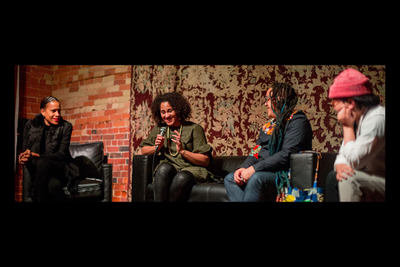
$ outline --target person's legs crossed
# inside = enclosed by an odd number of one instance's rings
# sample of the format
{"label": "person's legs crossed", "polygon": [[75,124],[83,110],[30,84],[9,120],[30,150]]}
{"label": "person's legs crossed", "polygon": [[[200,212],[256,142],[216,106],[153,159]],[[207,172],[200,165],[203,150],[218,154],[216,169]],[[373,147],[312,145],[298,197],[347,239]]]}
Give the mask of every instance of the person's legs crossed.
{"label": "person's legs crossed", "polygon": [[276,174],[273,172],[255,172],[248,180],[244,191],[243,202],[257,202],[266,201],[268,197],[268,199],[273,199],[273,196],[276,196],[277,192],[276,191],[276,184],[275,186]]}
{"label": "person's legs crossed", "polygon": [[230,173],[225,177],[224,181],[224,185],[227,192],[229,202],[238,202],[243,200],[244,190],[244,189],[246,186],[246,184],[244,182],[240,187],[234,180],[234,173]]}
{"label": "person's legs crossed", "polygon": [[356,170],[354,175],[350,176],[346,179],[342,179],[342,181],[338,183],[340,201],[343,202],[378,201],[385,201],[385,178],[380,177],[373,175],[371,175],[365,172]]}

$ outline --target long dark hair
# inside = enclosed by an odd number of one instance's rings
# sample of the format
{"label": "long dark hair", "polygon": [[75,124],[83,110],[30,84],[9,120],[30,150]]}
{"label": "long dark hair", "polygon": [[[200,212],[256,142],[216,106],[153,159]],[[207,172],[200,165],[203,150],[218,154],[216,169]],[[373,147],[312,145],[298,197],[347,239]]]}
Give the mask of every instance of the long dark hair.
{"label": "long dark hair", "polygon": [[293,111],[297,104],[298,97],[295,91],[289,84],[283,83],[275,83],[272,85],[272,89],[270,93],[271,103],[272,103],[271,107],[276,116],[274,129],[272,133],[271,140],[269,143],[269,153],[271,156],[280,150],[283,137],[283,132],[286,125],[287,120],[291,115]]}
{"label": "long dark hair", "polygon": [[[276,116],[274,129],[270,140],[268,145],[269,155],[272,156],[280,150],[283,139],[283,133],[286,126],[287,120],[291,115],[293,111],[297,104],[298,98],[296,93],[293,88],[289,85],[285,83],[275,83],[272,87],[270,94],[271,104],[271,108]],[[275,181],[278,194],[279,195],[283,187],[288,184],[288,172],[284,170],[276,171],[276,179]]]}

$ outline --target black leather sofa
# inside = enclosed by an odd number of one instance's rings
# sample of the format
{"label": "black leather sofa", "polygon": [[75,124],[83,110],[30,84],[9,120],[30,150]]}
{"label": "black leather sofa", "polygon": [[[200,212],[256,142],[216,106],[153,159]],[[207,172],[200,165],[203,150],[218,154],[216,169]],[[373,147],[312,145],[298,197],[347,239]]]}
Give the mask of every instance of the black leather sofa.
{"label": "black leather sofa", "polygon": [[[211,172],[219,179],[215,182],[205,183],[200,183],[193,186],[192,190],[188,202],[227,202],[228,200],[227,194],[223,182],[224,177],[229,173],[235,171],[240,164],[242,164],[246,158],[246,156],[222,156],[218,157],[214,157],[212,161],[207,168]],[[132,202],[153,202],[152,168],[153,155],[143,156],[145,155],[138,155],[133,157],[132,184]],[[325,180],[328,173],[333,170],[333,166],[337,153],[321,153],[322,157],[320,161],[318,184],[318,187],[325,187]],[[303,181],[302,184],[312,188],[313,179],[309,179],[309,181]],[[157,156],[155,159],[155,166],[157,166],[159,160]],[[292,181],[295,179],[302,179],[302,177],[292,177]],[[271,196],[270,201],[274,201],[276,196]]]}
{"label": "black leather sofa", "polygon": [[[78,188],[78,193],[72,196],[66,187],[63,188],[67,201],[72,202],[111,202],[112,196],[112,164],[104,163],[104,147],[103,142],[94,142],[92,143],[70,145],[69,150],[74,163],[74,164],[78,166],[81,174],[86,178],[80,181]],[[29,173],[24,165],[23,178],[23,202],[32,202],[31,191],[31,182]]]}

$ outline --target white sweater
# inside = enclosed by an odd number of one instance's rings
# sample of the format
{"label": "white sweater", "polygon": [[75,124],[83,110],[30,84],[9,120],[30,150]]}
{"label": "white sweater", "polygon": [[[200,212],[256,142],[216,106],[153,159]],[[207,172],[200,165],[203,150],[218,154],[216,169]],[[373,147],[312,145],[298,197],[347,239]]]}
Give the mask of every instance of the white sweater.
{"label": "white sweater", "polygon": [[360,118],[359,124],[357,128],[355,141],[349,141],[345,146],[343,141],[334,165],[336,171],[336,165],[339,164],[344,163],[356,170],[365,170],[369,173],[383,177],[385,177],[385,108],[379,105],[368,109],[366,109]]}

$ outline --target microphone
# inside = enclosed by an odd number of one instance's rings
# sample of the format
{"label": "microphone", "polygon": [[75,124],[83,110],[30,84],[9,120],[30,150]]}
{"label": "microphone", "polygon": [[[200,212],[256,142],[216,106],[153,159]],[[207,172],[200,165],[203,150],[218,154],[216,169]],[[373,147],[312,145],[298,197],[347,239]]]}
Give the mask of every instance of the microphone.
{"label": "microphone", "polygon": [[[160,135],[164,136],[163,135],[166,130],[166,127],[162,127],[161,126]],[[155,154],[158,148],[158,145],[156,145],[155,150]]]}

